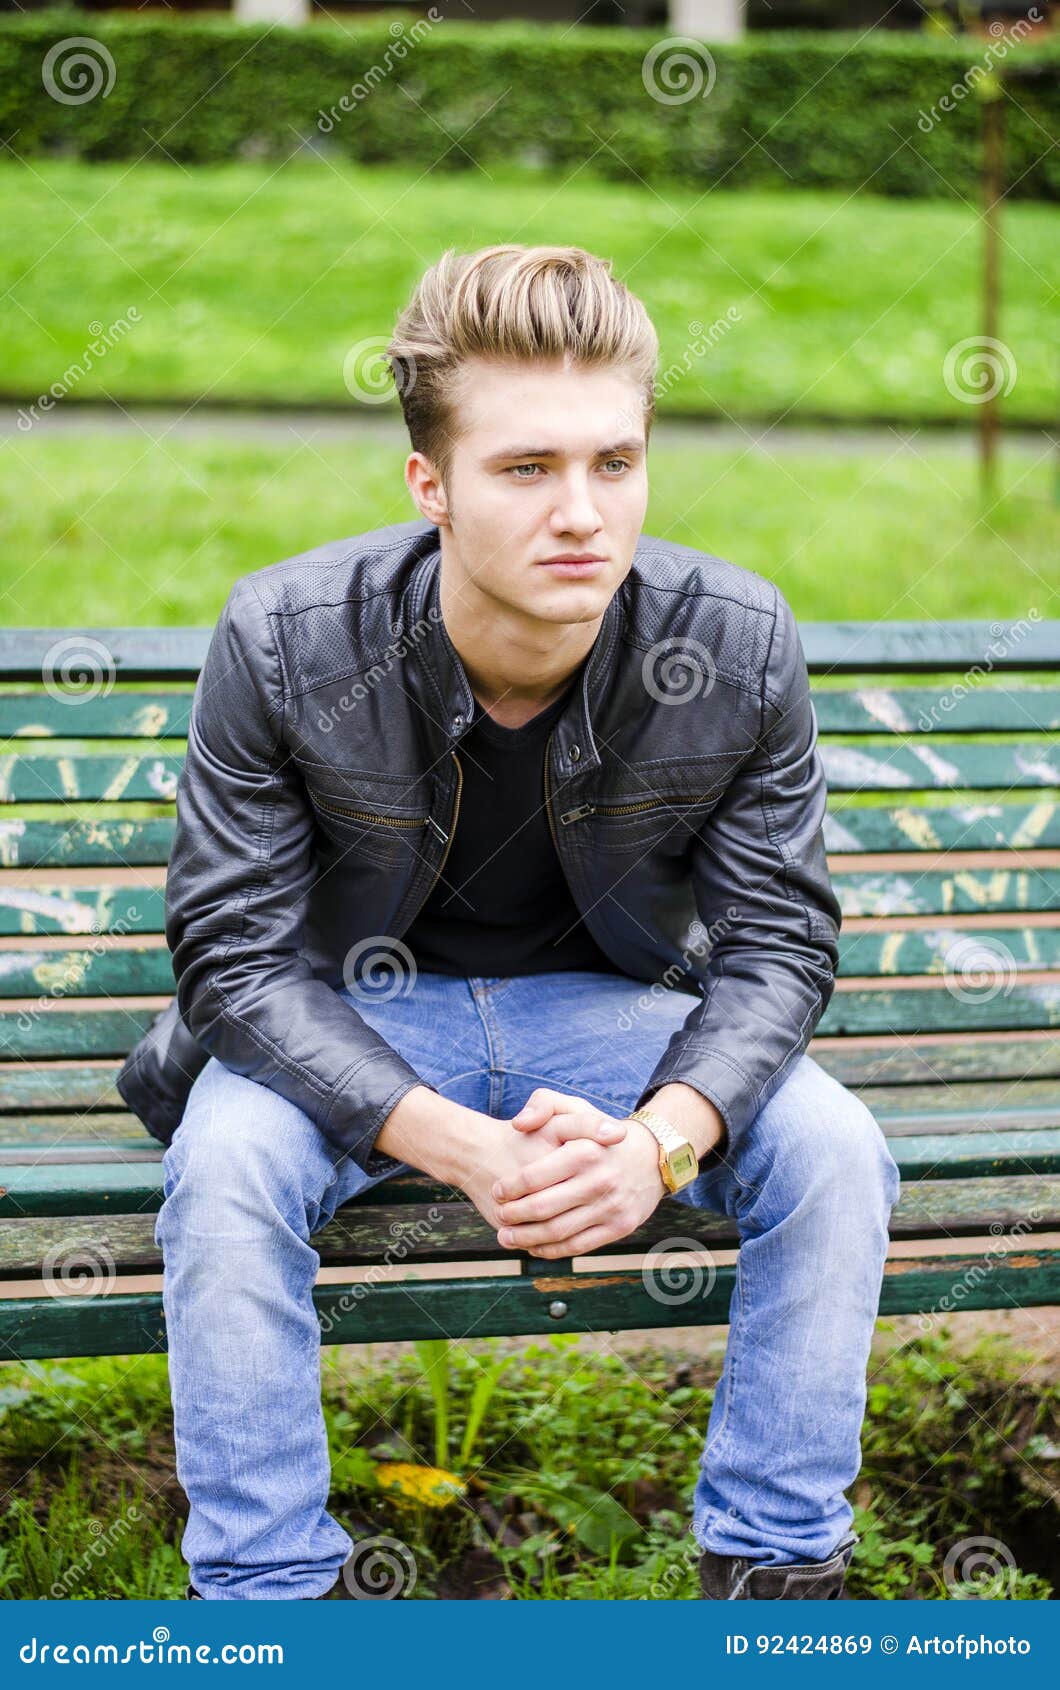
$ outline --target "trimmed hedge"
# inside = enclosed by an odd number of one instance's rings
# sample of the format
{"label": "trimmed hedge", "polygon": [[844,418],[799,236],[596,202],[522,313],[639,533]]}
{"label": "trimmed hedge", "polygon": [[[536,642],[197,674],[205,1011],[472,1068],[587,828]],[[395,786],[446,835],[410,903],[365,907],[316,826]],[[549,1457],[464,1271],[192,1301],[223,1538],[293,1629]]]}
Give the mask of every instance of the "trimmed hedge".
{"label": "trimmed hedge", "polygon": [[[648,95],[644,75],[645,54],[665,37],[657,31],[444,22],[416,41],[412,16],[393,14],[359,24],[271,30],[218,19],[187,21],[51,11],[0,20],[0,123],[12,149],[26,156],[60,152],[95,159],[173,158],[183,163],[210,163],[240,156],[278,159],[308,148],[334,157],[453,170],[516,164],[568,172],[583,164],[613,179],[690,182],[698,185],[830,187],[896,195],[979,199],[980,101],[961,79],[998,45],[972,35],[948,39],[903,34],[771,33],[710,49],[717,75],[709,95],[669,104]],[[1060,199],[1060,150],[1048,144],[1060,131],[1060,42],[1018,46],[1004,60],[1020,74],[1006,110],[1006,172],[1013,196]],[[71,105],[49,95],[42,81],[47,50],[71,36],[88,36],[110,54],[116,73],[109,94]]]}

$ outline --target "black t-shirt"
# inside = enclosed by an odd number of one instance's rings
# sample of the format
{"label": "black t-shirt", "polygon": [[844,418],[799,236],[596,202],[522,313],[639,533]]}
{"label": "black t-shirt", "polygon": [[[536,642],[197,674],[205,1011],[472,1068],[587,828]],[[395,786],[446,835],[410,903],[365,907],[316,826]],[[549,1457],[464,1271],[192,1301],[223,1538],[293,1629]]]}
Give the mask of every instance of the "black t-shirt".
{"label": "black t-shirt", "polygon": [[476,699],[471,725],[456,750],[463,776],[456,832],[441,876],[403,939],[420,970],[445,974],[501,977],[574,970],[617,972],[581,920],[553,845],[544,799],[544,754],[550,731],[564,711],[581,671],[562,695],[519,729],[499,726]]}

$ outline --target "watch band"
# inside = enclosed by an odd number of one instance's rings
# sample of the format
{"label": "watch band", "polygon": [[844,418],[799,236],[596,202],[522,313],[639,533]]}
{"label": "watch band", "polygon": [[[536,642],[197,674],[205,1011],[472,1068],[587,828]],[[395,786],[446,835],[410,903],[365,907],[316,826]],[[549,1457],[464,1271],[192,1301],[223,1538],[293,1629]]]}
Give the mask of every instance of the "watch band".
{"label": "watch band", "polygon": [[632,1111],[628,1117],[646,1126],[660,1145],[659,1163],[661,1175],[668,1190],[673,1193],[695,1178],[698,1172],[698,1159],[691,1143],[676,1127],[657,1111],[645,1106]]}

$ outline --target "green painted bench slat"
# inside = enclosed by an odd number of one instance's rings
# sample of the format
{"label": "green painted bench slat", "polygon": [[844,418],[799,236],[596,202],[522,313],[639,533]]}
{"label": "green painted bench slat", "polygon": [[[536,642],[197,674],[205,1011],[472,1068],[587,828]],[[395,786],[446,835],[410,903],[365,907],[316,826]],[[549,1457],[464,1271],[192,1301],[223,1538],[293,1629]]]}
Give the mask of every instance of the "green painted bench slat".
{"label": "green painted bench slat", "polygon": [[[138,692],[126,689],[94,696],[88,690],[84,696],[56,694],[44,690],[0,691],[0,739],[16,737],[140,738],[186,738],[193,693],[190,688],[183,691]],[[1027,731],[1031,723],[1025,718],[1022,731]]]}
{"label": "green painted bench slat", "polygon": [[[911,871],[834,872],[831,879],[845,917],[976,915],[1060,910],[1060,867],[1004,868]],[[104,934],[143,935],[164,933],[165,899],[163,885],[114,883],[101,886],[42,878],[29,885],[0,880],[0,936]],[[875,969],[847,965],[847,972],[866,973]]]}
{"label": "green painted bench slat", "polygon": [[945,806],[927,804],[894,808],[856,806],[830,798],[822,827],[828,852],[842,854],[1044,849],[1060,847],[1060,803],[1045,798],[1029,805],[994,802],[968,803]]}
{"label": "green painted bench slat", "polygon": [[[42,1160],[4,1164],[0,1169],[0,1217],[20,1218],[30,1215],[80,1214],[97,1205],[109,1213],[153,1212],[161,1202],[162,1180],[160,1162],[125,1159],[119,1162],[52,1163]],[[952,1134],[896,1136],[888,1141],[898,1166],[911,1178],[968,1178],[1009,1171],[1014,1174],[1060,1172],[1060,1129],[1042,1128],[1026,1131],[1006,1129],[963,1135]]]}
{"label": "green painted bench slat", "polygon": [[[725,1266],[689,1285],[694,1295],[678,1302],[673,1295],[673,1267],[663,1276],[649,1270],[521,1275],[370,1285],[360,1294],[355,1286],[316,1286],[313,1297],[324,1343],[361,1343],[447,1336],[462,1338],[530,1335],[547,1331],[588,1332],[651,1329],[726,1322],[736,1269]],[[165,1323],[161,1294],[115,1293],[98,1298],[44,1297],[0,1300],[0,1356],[37,1357],[145,1353],[165,1350]],[[1060,1252],[1029,1247],[994,1260],[986,1271],[982,1255],[945,1255],[887,1262],[878,1312],[887,1315],[954,1307],[955,1287],[961,1309],[1015,1308],[1060,1303]]]}
{"label": "green painted bench slat", "polygon": [[[927,1083],[960,1079],[995,1080],[1060,1076],[1060,1040],[1050,1037],[1023,1038],[1017,1037],[991,1038],[985,1034],[973,1041],[911,1036],[896,1044],[823,1043],[823,1037],[812,1042],[809,1050],[828,1071],[847,1085]],[[164,1006],[164,1000],[153,1000],[150,1005],[133,1004],[120,1010],[97,1007],[39,1008],[36,1001],[27,1009],[0,1010],[0,1061],[48,1060],[69,1057],[95,1059],[124,1056]]]}
{"label": "green painted bench slat", "polygon": [[[936,734],[981,732],[1025,734],[1060,730],[1060,687],[1025,687],[1013,685],[1003,688],[988,686],[962,692],[941,685],[934,687],[859,688],[851,691],[811,688],[819,731],[823,734]],[[0,725],[4,716],[0,706]]]}
{"label": "green painted bench slat", "polygon": [[[1060,623],[1026,618],[1012,624],[995,621],[912,622],[908,621],[826,623],[800,620],[800,633],[809,669],[834,674],[868,674],[880,669],[906,674],[985,667],[999,673],[1060,668]],[[48,658],[54,667],[56,648],[68,641],[88,639],[110,657],[114,676],[132,680],[195,680],[204,659],[211,631],[208,627],[63,628],[0,628],[0,677],[14,681],[40,682]]]}
{"label": "green painted bench slat", "polygon": [[[985,968],[991,977],[996,976],[995,995],[1004,996],[1017,1011],[1025,999],[1013,1001],[1006,988],[1019,973],[1056,970],[1060,959],[1059,930],[1000,927],[975,930],[952,927],[883,933],[840,933],[840,978],[952,975],[957,982],[972,969]],[[0,949],[0,998],[29,997],[42,993],[71,998],[86,996],[152,995],[175,990],[171,956],[162,943],[93,949],[73,945],[29,950]],[[1041,1019],[1045,1002],[1060,1003],[1059,998],[1031,998],[1037,987],[1028,984],[1020,989],[1026,995],[1026,1020],[986,1020],[978,1025],[1031,1027],[1051,1024]],[[984,986],[979,1010],[987,1009],[993,1000]],[[860,1012],[872,1016],[871,1004]]]}
{"label": "green painted bench slat", "polygon": [[[814,687],[811,691],[821,734],[1028,733],[1060,730],[1060,688],[1053,686],[983,686],[963,691],[940,683],[934,686],[867,687],[848,689]],[[0,692],[0,739],[23,738],[135,739],[186,738],[193,693],[188,689],[147,692],[119,690],[100,696],[53,693],[40,689]]]}
{"label": "green painted bench slat", "polygon": [[971,790],[1001,788],[1008,790],[1060,786],[1060,756],[1054,743],[1044,740],[990,744],[933,740],[924,744],[894,745],[848,745],[822,741],[818,744],[830,791],[840,793],[906,790]]}
{"label": "green painted bench slat", "polygon": [[[1060,787],[1060,758],[1049,739],[989,743],[932,740],[921,745],[839,744],[821,739],[819,748],[830,790],[834,793],[1051,788]],[[173,801],[182,764],[182,757],[162,750],[143,755],[133,751],[120,755],[18,753],[0,756],[0,803],[66,803],[73,800],[104,801]]]}
{"label": "green painted bench slat", "polygon": [[[346,1206],[311,1239],[324,1267],[357,1267],[385,1263],[406,1235],[418,1261],[512,1261],[512,1254],[497,1244],[495,1233],[467,1202],[393,1205],[381,1201],[372,1206],[357,1202]],[[162,1272],[162,1255],[154,1240],[155,1218],[150,1214],[80,1214],[9,1220],[0,1231],[0,1280],[31,1279],[45,1262],[58,1290],[76,1295],[78,1266],[94,1259],[107,1275]],[[905,1183],[892,1215],[891,1236],[895,1239],[926,1240],[984,1235],[989,1228],[1043,1232],[1060,1228],[1060,1178],[1008,1176]],[[665,1200],[642,1228],[595,1254],[620,1256],[657,1250],[679,1235],[708,1250],[733,1249],[740,1243],[737,1225],[729,1216],[702,1211],[692,1214],[682,1205]]]}
{"label": "green painted bench slat", "polygon": [[[825,842],[831,854],[1054,849],[1060,847],[1060,803],[1042,799],[1033,804],[981,803],[940,806],[871,807],[830,798],[824,821]],[[175,823],[170,816],[49,820],[12,813],[0,816],[0,868],[162,866],[168,861]]]}
{"label": "green painted bench slat", "polygon": [[112,818],[55,821],[0,815],[0,869],[36,869],[85,867],[162,866],[168,862],[176,821],[170,817]]}

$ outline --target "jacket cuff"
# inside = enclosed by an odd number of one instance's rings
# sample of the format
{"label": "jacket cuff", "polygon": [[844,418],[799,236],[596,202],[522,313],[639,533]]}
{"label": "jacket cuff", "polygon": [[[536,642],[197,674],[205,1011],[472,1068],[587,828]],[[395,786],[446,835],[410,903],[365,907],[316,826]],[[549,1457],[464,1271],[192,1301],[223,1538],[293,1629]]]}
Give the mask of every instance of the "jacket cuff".
{"label": "jacket cuff", "polygon": [[734,1146],[740,1135],[758,1112],[760,1087],[724,1052],[686,1043],[676,1053],[664,1055],[636,1102],[635,1108],[643,1107],[664,1084],[679,1082],[690,1085],[717,1108],[725,1124],[729,1145]]}
{"label": "jacket cuff", "polygon": [[[381,1083],[368,1078],[364,1066],[348,1079],[356,1084],[340,1087],[335,1100],[320,1124],[321,1131],[345,1152],[371,1179],[392,1174],[410,1165],[374,1148],[375,1141],[388,1116],[403,1096],[416,1086],[428,1085],[428,1089],[436,1090],[395,1054],[376,1058],[371,1067],[382,1061],[383,1067]],[[401,1070],[401,1078],[394,1082],[395,1070]]]}

